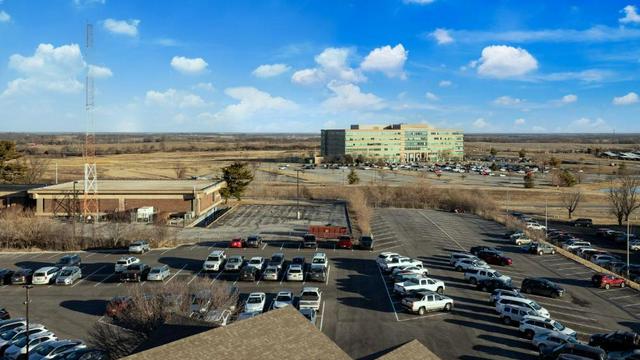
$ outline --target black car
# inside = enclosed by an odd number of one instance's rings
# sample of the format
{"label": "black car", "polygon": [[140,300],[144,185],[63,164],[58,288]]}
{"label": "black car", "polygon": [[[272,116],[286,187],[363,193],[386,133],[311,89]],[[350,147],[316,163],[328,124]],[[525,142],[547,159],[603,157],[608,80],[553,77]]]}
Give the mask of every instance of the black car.
{"label": "black car", "polygon": [[361,249],[370,250],[374,250],[374,240],[372,236],[368,235],[365,235],[360,237],[359,242],[359,246]]}
{"label": "black car", "polygon": [[11,278],[11,283],[14,284],[31,284],[33,275],[33,270],[31,269],[20,269],[15,272],[14,273]]}
{"label": "black car", "polygon": [[274,253],[268,263],[268,266],[277,266],[279,270],[282,270],[285,259],[285,257],[283,253]]}
{"label": "black car", "polygon": [[240,270],[239,275],[239,280],[242,281],[252,281],[252,282],[257,280],[259,276],[259,272],[257,268],[253,266],[245,266]]}
{"label": "black car", "polygon": [[65,255],[59,259],[55,266],[59,268],[70,266],[78,266],[78,268],[81,264],[81,258],[79,255],[75,254],[68,254],[70,255]]}
{"label": "black car", "polygon": [[10,319],[10,315],[8,311],[6,309],[2,308],[0,308],[0,320],[6,320]]}
{"label": "black car", "polygon": [[259,248],[262,245],[263,241],[262,237],[259,235],[251,235],[246,239],[245,243],[247,247]]}
{"label": "black car", "polygon": [[327,273],[326,269],[323,267],[311,267],[309,271],[307,272],[306,277],[307,275],[307,280],[311,281],[324,282],[326,281]]}
{"label": "black car", "polygon": [[127,269],[120,274],[120,282],[136,281],[134,282],[146,281],[151,268],[147,265],[142,263],[138,263],[136,264],[132,264],[127,267]]}
{"label": "black car", "polygon": [[316,236],[313,234],[305,234],[303,237],[303,246],[306,248],[317,248],[317,243]]}
{"label": "black car", "polygon": [[301,265],[304,270],[306,267],[306,260],[304,256],[296,256],[292,258],[291,264],[294,265]]}
{"label": "black car", "polygon": [[574,221],[573,224],[576,227],[591,227],[593,226],[593,222],[592,219],[586,218],[579,218]]}
{"label": "black car", "polygon": [[4,268],[0,268],[0,285],[4,285],[11,284],[11,278],[14,273],[14,271],[9,269]]}
{"label": "black car", "polygon": [[505,281],[498,279],[484,279],[477,282],[476,289],[487,292],[492,292],[497,289],[510,290],[517,290],[517,288],[513,286],[511,281]]}
{"label": "black car", "polygon": [[617,351],[629,351],[640,348],[640,335],[634,332],[630,332],[616,331],[616,332],[596,334],[592,335],[589,340],[589,345],[600,347],[608,352]]}
{"label": "black car", "polygon": [[486,246],[475,246],[470,248],[470,253],[477,256],[480,252],[485,251],[500,252],[494,248]]}
{"label": "black car", "polygon": [[533,294],[547,296],[554,298],[561,297],[564,293],[564,289],[558,285],[548,280],[540,278],[526,278],[522,281],[521,288],[521,292],[528,294]]}
{"label": "black car", "polygon": [[555,348],[547,347],[540,348],[540,359],[558,359],[563,354],[580,356],[587,359],[600,360],[606,360],[608,357],[606,352],[600,348],[578,343],[566,343]]}

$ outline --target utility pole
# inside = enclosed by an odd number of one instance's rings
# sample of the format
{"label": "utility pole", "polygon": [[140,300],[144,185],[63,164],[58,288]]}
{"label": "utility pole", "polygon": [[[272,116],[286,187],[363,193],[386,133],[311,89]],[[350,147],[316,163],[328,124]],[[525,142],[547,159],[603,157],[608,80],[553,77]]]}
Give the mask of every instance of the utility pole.
{"label": "utility pole", "polygon": [[24,285],[23,288],[25,288],[26,292],[26,296],[24,304],[25,304],[26,308],[26,336],[27,340],[26,345],[26,357],[28,360],[29,356],[29,328],[30,324],[29,313],[29,304],[30,302],[29,291],[32,287],[33,289],[33,285]]}
{"label": "utility pole", "polygon": [[548,235],[548,199],[546,195],[545,197],[545,240],[547,239]]}
{"label": "utility pole", "polygon": [[301,216],[300,210],[299,207],[299,172],[301,171],[300,169],[296,169],[296,194],[297,192],[296,199],[297,218],[297,220],[300,220]]}
{"label": "utility pole", "polygon": [[630,251],[630,221],[627,217],[627,259],[626,276],[628,280],[629,278],[629,273],[630,259],[629,261],[630,255],[629,257]]}

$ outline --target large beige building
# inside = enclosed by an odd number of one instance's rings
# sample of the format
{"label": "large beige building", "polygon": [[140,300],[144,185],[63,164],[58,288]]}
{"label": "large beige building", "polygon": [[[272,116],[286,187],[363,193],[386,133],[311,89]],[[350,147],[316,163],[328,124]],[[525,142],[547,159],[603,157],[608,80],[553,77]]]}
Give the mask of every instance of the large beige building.
{"label": "large beige building", "polygon": [[352,125],[350,129],[326,130],[321,130],[321,154],[325,157],[331,157],[349,155],[354,158],[361,156],[367,159],[380,159],[391,162],[416,162],[462,160],[464,156],[464,136],[462,130],[452,129],[438,129],[425,124],[395,124],[391,125]]}

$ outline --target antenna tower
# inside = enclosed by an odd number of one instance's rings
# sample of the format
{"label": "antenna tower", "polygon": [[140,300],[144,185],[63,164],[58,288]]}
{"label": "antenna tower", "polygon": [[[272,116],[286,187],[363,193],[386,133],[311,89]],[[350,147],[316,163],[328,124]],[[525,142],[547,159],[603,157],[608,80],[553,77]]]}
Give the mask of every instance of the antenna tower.
{"label": "antenna tower", "polygon": [[91,55],[93,48],[93,25],[87,23],[85,37],[85,58],[87,62],[85,84],[85,110],[87,115],[85,141],[83,154],[84,160],[84,179],[83,214],[85,221],[93,220],[97,220],[98,212],[98,180],[96,160],[95,135],[94,106],[94,81],[91,69]]}

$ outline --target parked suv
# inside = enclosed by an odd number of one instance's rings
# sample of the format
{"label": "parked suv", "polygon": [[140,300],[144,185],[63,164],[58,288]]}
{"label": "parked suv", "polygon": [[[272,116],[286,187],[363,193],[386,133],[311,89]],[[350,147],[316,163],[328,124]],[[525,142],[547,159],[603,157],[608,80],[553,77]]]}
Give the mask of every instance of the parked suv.
{"label": "parked suv", "polygon": [[502,309],[506,306],[519,307],[529,310],[533,310],[536,314],[533,314],[547,318],[550,318],[550,315],[548,311],[533,300],[524,298],[508,296],[502,296],[496,303],[495,308],[498,313],[502,313]]}
{"label": "parked suv", "polygon": [[468,269],[464,274],[464,278],[472,284],[475,285],[480,281],[486,279],[498,279],[504,281],[511,281],[511,278],[507,276],[502,274],[496,270],[492,269]]}
{"label": "parked suv", "polygon": [[625,286],[625,281],[623,278],[611,275],[605,274],[596,274],[592,276],[592,282],[596,287],[608,289],[612,286],[624,288]]}
{"label": "parked suv", "polygon": [[364,235],[360,237],[359,242],[359,246],[361,249],[370,250],[374,250],[374,240],[372,235]]}
{"label": "parked suv", "polygon": [[576,331],[566,327],[562,324],[555,320],[533,315],[526,315],[520,322],[519,331],[528,339],[533,339],[534,336],[549,332],[556,332],[575,337],[577,335]]}
{"label": "parked suv", "polygon": [[573,225],[576,227],[591,227],[593,226],[593,222],[592,219],[586,218],[579,218],[575,220],[574,219]]}
{"label": "parked suv", "polygon": [[453,299],[437,293],[429,291],[414,292],[409,296],[401,300],[401,303],[408,311],[422,315],[429,311],[442,311],[449,312],[453,307]]}
{"label": "parked suv", "polygon": [[640,348],[640,335],[634,332],[630,332],[616,331],[617,332],[594,334],[589,338],[589,345],[600,347],[608,352],[617,351],[628,351]]}
{"label": "parked suv", "polygon": [[313,234],[308,233],[303,236],[303,246],[306,248],[315,248],[317,247],[317,243],[316,236]]}
{"label": "parked suv", "polygon": [[533,254],[541,255],[550,254],[552,255],[555,254],[555,249],[552,245],[548,244],[538,243],[534,243],[529,247],[528,251]]}
{"label": "parked suv", "polygon": [[141,261],[137,258],[132,256],[128,256],[126,257],[122,257],[118,259],[115,265],[114,272],[117,273],[121,273],[127,269],[130,265],[139,263]]}
{"label": "parked suv", "polygon": [[247,247],[259,248],[262,245],[263,241],[262,237],[259,235],[250,235],[246,240],[245,244],[246,244]]}
{"label": "parked suv", "polygon": [[492,292],[499,289],[502,290],[512,290],[517,289],[513,285],[511,281],[505,281],[498,279],[485,279],[478,281],[477,286],[476,284],[477,289],[487,292]]}
{"label": "parked suv", "polygon": [[224,270],[227,271],[239,271],[244,263],[244,257],[240,255],[234,255],[229,257],[224,266]]}
{"label": "parked suv", "polygon": [[142,254],[146,252],[150,251],[150,246],[148,242],[146,241],[136,241],[130,244],[128,249],[130,253],[137,253]]}
{"label": "parked suv", "polygon": [[540,295],[547,296],[554,298],[560,297],[564,294],[565,290],[558,285],[548,280],[540,278],[525,278],[522,282],[521,286],[521,290],[523,293]]}
{"label": "parked suv", "polygon": [[210,253],[206,259],[203,264],[203,272],[212,271],[219,271],[224,263],[226,259],[226,253],[222,250],[215,250]]}
{"label": "parked suv", "polygon": [[501,310],[499,314],[500,317],[505,324],[509,325],[513,323],[518,323],[527,316],[534,315],[535,311],[528,309],[516,306],[504,306]]}
{"label": "parked suv", "polygon": [[65,267],[76,266],[80,266],[81,264],[81,259],[79,255],[75,254],[68,254],[70,255],[65,255],[59,259],[55,266],[60,268]]}

